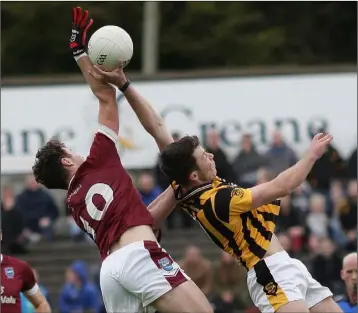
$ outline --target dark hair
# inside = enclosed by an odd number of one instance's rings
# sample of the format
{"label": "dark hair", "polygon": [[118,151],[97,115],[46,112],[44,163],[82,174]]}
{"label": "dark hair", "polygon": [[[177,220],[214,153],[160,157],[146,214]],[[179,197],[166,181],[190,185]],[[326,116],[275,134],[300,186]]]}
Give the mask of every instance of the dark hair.
{"label": "dark hair", "polygon": [[201,144],[197,136],[185,136],[180,139],[172,143],[165,148],[162,152],[160,156],[160,165],[161,169],[171,180],[175,180],[179,184],[187,185],[190,173],[197,168],[196,160],[193,155],[194,151]]}
{"label": "dark hair", "polygon": [[69,155],[64,151],[65,145],[56,139],[51,139],[41,148],[37,152],[34,166],[32,168],[34,176],[37,182],[40,183],[49,189],[62,189],[67,190],[68,186],[68,173],[62,164],[61,159]]}

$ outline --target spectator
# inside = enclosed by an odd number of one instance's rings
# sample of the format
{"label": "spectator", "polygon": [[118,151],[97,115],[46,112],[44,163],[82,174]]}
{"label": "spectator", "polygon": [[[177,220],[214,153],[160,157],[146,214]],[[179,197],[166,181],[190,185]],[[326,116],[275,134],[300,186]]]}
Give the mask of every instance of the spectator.
{"label": "spectator", "polygon": [[292,205],[297,208],[299,209],[299,211],[305,214],[307,213],[309,206],[309,199],[311,192],[312,191],[310,185],[306,182],[304,182],[293,192],[292,197]]}
{"label": "spectator", "polygon": [[[21,293],[21,313],[35,313],[35,310],[31,302]],[[37,272],[34,268],[33,271],[35,278],[42,293],[46,299],[49,303],[50,305],[49,294],[46,288],[40,283],[39,282],[39,277]]]}
{"label": "spectator", "polygon": [[1,204],[1,226],[3,234],[2,248],[4,252],[12,254],[20,254],[28,252],[25,247],[26,239],[23,234],[24,230],[24,222],[23,217],[21,213],[16,206],[13,190],[11,187],[5,187],[3,190],[3,196]]}
{"label": "spectator", "polygon": [[342,263],[343,263],[342,269],[340,273],[341,277],[345,284],[345,295],[336,297],[337,303],[343,312],[350,313],[357,313],[357,253],[355,252],[349,254],[345,256]]}
{"label": "spectator", "polygon": [[276,236],[277,237],[279,242],[282,246],[285,251],[292,257],[294,257],[292,249],[292,241],[289,235],[285,232],[279,232],[281,233],[277,233]]}
{"label": "spectator", "polygon": [[349,251],[356,251],[357,227],[357,207],[358,185],[357,180],[351,180],[348,184],[347,198],[342,200],[338,206],[337,210],[339,215],[339,219],[341,224],[341,226],[346,235],[348,239],[348,243],[347,247]]}
{"label": "spectator", "polygon": [[327,215],[326,210],[326,201],[324,197],[320,194],[316,193],[311,195],[310,199],[310,203],[309,212],[307,216],[306,221],[307,227],[309,232],[314,234],[319,237],[328,237],[329,233],[329,229],[330,221]]}
{"label": "spectator", "polygon": [[142,198],[143,203],[147,206],[159,196],[163,190],[157,185],[155,183],[154,178],[152,174],[148,172],[145,172],[141,173],[138,179],[138,190]]}
{"label": "spectator", "polygon": [[236,258],[228,254],[222,250],[219,264],[215,266],[214,273],[214,280],[215,292],[218,296],[223,290],[229,291],[233,294],[235,298],[248,299],[249,297],[246,286],[246,276],[244,268],[240,265]]}
{"label": "spectator", "polygon": [[221,178],[226,179],[226,180],[235,182],[237,178],[233,175],[231,166],[228,161],[225,153],[220,147],[220,137],[218,131],[215,129],[209,129],[206,134],[206,148],[207,152],[214,154],[215,165],[216,163],[217,175]]}
{"label": "spectator", "polygon": [[202,291],[207,297],[212,291],[212,285],[213,271],[211,262],[203,257],[199,248],[192,245],[187,247],[185,252],[184,259],[179,262],[181,267],[185,272],[194,282]]}
{"label": "spectator", "polygon": [[97,313],[100,309],[100,294],[95,284],[88,281],[87,272],[87,267],[85,263],[81,261],[75,261],[66,271],[66,282],[61,291],[59,297],[59,309],[60,313],[87,312],[93,313]]}
{"label": "spectator", "polygon": [[235,173],[236,177],[236,182],[243,187],[250,187],[256,184],[257,180],[257,173],[260,167],[264,166],[265,162],[263,157],[257,152],[253,144],[252,139],[250,134],[244,134],[241,140],[241,150],[234,160],[233,163],[233,169]]}
{"label": "spectator", "polygon": [[332,290],[339,284],[340,278],[339,274],[341,266],[341,259],[336,252],[336,248],[332,241],[328,238],[320,238],[317,254],[312,261],[312,276],[319,282],[324,286],[326,286]]}
{"label": "spectator", "polygon": [[41,188],[32,175],[28,175],[26,178],[26,188],[17,198],[16,203],[24,217],[27,233],[31,241],[38,241],[39,235],[43,236],[48,240],[52,240],[53,236],[53,227],[58,215],[58,209],[52,197],[45,191]]}
{"label": "spectator", "polygon": [[213,301],[211,303],[213,307],[214,313],[236,313],[243,312],[246,307],[239,299],[234,297],[233,293],[229,290],[221,290],[218,296],[214,297]]}
{"label": "spectator", "polygon": [[322,157],[316,161],[312,169],[307,178],[312,188],[328,197],[331,181],[337,178],[343,178],[345,174],[345,165],[343,160],[336,149],[331,145],[329,145],[326,153],[324,153]]}
{"label": "spectator", "polygon": [[348,178],[351,179],[357,179],[357,147],[353,152],[348,160],[347,169]]}
{"label": "spectator", "polygon": [[269,149],[266,154],[268,161],[268,165],[269,169],[273,172],[275,176],[292,166],[297,162],[297,158],[296,154],[292,148],[286,144],[280,132],[276,130],[273,134],[271,147]]}

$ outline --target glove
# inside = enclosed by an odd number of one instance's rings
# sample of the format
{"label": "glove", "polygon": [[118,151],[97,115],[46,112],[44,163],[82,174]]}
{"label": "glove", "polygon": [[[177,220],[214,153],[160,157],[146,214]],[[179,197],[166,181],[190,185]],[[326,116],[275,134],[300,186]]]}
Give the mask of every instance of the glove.
{"label": "glove", "polygon": [[88,11],[86,10],[83,12],[82,8],[78,7],[72,9],[72,13],[73,17],[72,22],[72,33],[70,39],[70,48],[74,57],[76,57],[84,53],[85,53],[86,37],[86,33],[93,23],[92,19],[88,20]]}

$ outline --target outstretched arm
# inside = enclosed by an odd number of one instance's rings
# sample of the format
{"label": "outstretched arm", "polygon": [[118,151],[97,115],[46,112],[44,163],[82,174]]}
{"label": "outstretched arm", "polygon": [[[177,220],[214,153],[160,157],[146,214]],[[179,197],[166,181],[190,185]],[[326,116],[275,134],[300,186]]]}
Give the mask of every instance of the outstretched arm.
{"label": "outstretched arm", "polygon": [[105,126],[112,130],[118,135],[119,129],[119,117],[118,108],[116,100],[116,92],[114,88],[105,82],[96,79],[91,75],[89,73],[93,66],[89,58],[85,52],[86,38],[86,33],[87,31],[93,23],[93,19],[88,19],[88,10],[83,11],[82,8],[76,7],[78,8],[73,8],[72,34],[70,40],[70,47],[76,61],[92,91],[99,101],[99,111],[98,120],[100,124]]}
{"label": "outstretched arm", "polygon": [[153,218],[154,222],[153,228],[155,229],[160,228],[161,223],[168,217],[173,210],[176,204],[176,202],[174,194],[172,187],[168,187],[167,189],[152,202],[149,204],[148,209],[151,214]]}
{"label": "outstretched arm", "polygon": [[[155,140],[160,151],[161,151],[169,144],[173,142],[173,139],[161,116],[157,113],[148,101],[130,84],[123,92],[124,95],[137,116],[142,125],[145,129]],[[122,69],[119,68],[112,72],[104,72],[98,66],[94,66],[90,73],[96,80],[114,84],[120,89],[126,84],[127,80]]]}

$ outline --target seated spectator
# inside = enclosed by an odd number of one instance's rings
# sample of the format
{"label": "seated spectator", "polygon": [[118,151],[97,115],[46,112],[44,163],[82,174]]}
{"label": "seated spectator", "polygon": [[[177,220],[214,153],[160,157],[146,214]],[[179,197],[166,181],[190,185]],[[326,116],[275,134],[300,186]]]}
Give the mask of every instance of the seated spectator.
{"label": "seated spectator", "polygon": [[229,181],[235,182],[237,178],[233,174],[232,168],[229,162],[225,153],[220,146],[220,135],[217,129],[209,129],[206,134],[206,146],[205,144],[206,151],[213,154],[216,166],[218,176]]}
{"label": "seated spectator", "polygon": [[281,233],[277,233],[276,236],[277,237],[279,242],[282,246],[285,251],[292,257],[294,257],[294,253],[292,250],[292,241],[290,236],[285,232],[279,232]]}
{"label": "seated spectator", "polygon": [[87,267],[85,263],[81,261],[75,261],[66,271],[66,282],[62,288],[60,292],[59,299],[59,312],[62,313],[84,312],[97,313],[100,309],[100,299],[101,295],[95,284],[88,281]]}
{"label": "seated spectator", "polygon": [[11,254],[19,254],[27,252],[25,245],[26,245],[26,239],[24,236],[24,222],[23,217],[21,213],[16,206],[14,194],[12,187],[5,187],[3,190],[3,195],[1,205],[1,226],[3,234],[3,238],[2,245],[3,252]]}
{"label": "seated spectator", "polygon": [[[31,302],[21,293],[21,313],[35,313],[35,310]],[[35,278],[42,293],[49,303],[51,305],[49,298],[49,294],[47,290],[39,281],[39,277],[37,272],[34,268],[33,271]]]}
{"label": "seated spectator", "polygon": [[157,185],[155,183],[154,178],[152,174],[148,172],[144,172],[139,175],[138,182],[138,190],[142,198],[143,203],[147,206],[159,196],[163,190]]}
{"label": "seated spectator", "polygon": [[272,138],[272,142],[266,154],[268,161],[268,168],[273,172],[275,176],[292,166],[297,162],[297,157],[294,151],[284,140],[281,133],[278,131],[274,131]]}
{"label": "seated spectator", "polygon": [[338,205],[337,210],[342,228],[347,237],[348,241],[346,248],[350,251],[357,251],[357,246],[356,242],[357,238],[357,207],[358,185],[357,180],[351,180],[348,185],[347,198],[343,199]]}
{"label": "seated spectator", "polygon": [[312,261],[312,270],[311,274],[318,282],[334,291],[335,287],[339,284],[340,278],[341,259],[336,250],[334,243],[328,238],[320,238],[319,243],[317,254]]}
{"label": "seated spectator", "polygon": [[214,268],[214,280],[215,294],[220,295],[223,290],[231,292],[235,298],[245,300],[250,298],[246,285],[246,275],[245,270],[239,263],[236,258],[228,254],[224,251],[222,251],[220,261]]}
{"label": "seated spectator", "polygon": [[211,303],[213,307],[214,313],[233,313],[242,312],[245,310],[246,306],[237,298],[235,298],[234,294],[229,290],[221,290],[219,294],[212,299]]}
{"label": "seated spectator", "polygon": [[309,232],[314,234],[319,237],[328,237],[329,233],[329,229],[330,221],[327,215],[326,210],[326,200],[324,196],[316,193],[311,195],[310,202],[309,212],[306,219],[307,227]]}
{"label": "seated spectator", "polygon": [[320,159],[317,160],[307,178],[312,188],[328,197],[331,181],[338,178],[343,178],[346,170],[345,165],[343,159],[335,147],[331,145],[329,145],[327,150]]}
{"label": "seated spectator", "polygon": [[232,166],[236,176],[236,182],[241,186],[245,188],[250,187],[256,184],[257,180],[257,173],[260,168],[265,165],[265,161],[264,157],[259,154],[256,149],[252,141],[251,135],[246,134],[242,136],[241,143],[241,150],[234,160]]}
{"label": "seated spectator", "polygon": [[347,165],[348,169],[347,170],[348,178],[351,179],[356,179],[357,181],[357,147],[353,152],[348,160]]}
{"label": "seated spectator", "polygon": [[337,302],[337,303],[343,312],[352,313],[357,313],[357,253],[353,252],[345,256],[342,263],[343,263],[342,269],[340,273],[341,274],[341,278],[344,282],[345,286],[343,295],[340,295],[334,298]]}
{"label": "seated spectator", "polygon": [[292,205],[297,208],[299,209],[299,211],[305,214],[308,212],[309,206],[309,198],[311,194],[312,190],[309,184],[305,181],[292,193]]}
{"label": "seated spectator", "polygon": [[184,259],[179,262],[180,266],[185,272],[202,291],[207,297],[212,291],[212,281],[213,271],[211,262],[203,257],[199,248],[193,245],[187,247],[184,255]]}
{"label": "seated spectator", "polygon": [[298,253],[301,251],[303,242],[304,228],[302,225],[304,225],[300,210],[292,205],[291,196],[287,196],[281,199],[281,206],[280,213],[278,217],[277,222],[276,231],[281,232],[285,232],[290,237],[291,245],[291,253]]}
{"label": "seated spectator", "polygon": [[16,200],[16,204],[24,217],[26,232],[30,240],[34,242],[38,241],[42,236],[48,240],[52,240],[53,236],[53,226],[59,214],[58,209],[52,197],[43,189],[40,186],[34,179],[33,175],[28,175],[26,178],[26,187],[23,192],[19,194]]}

